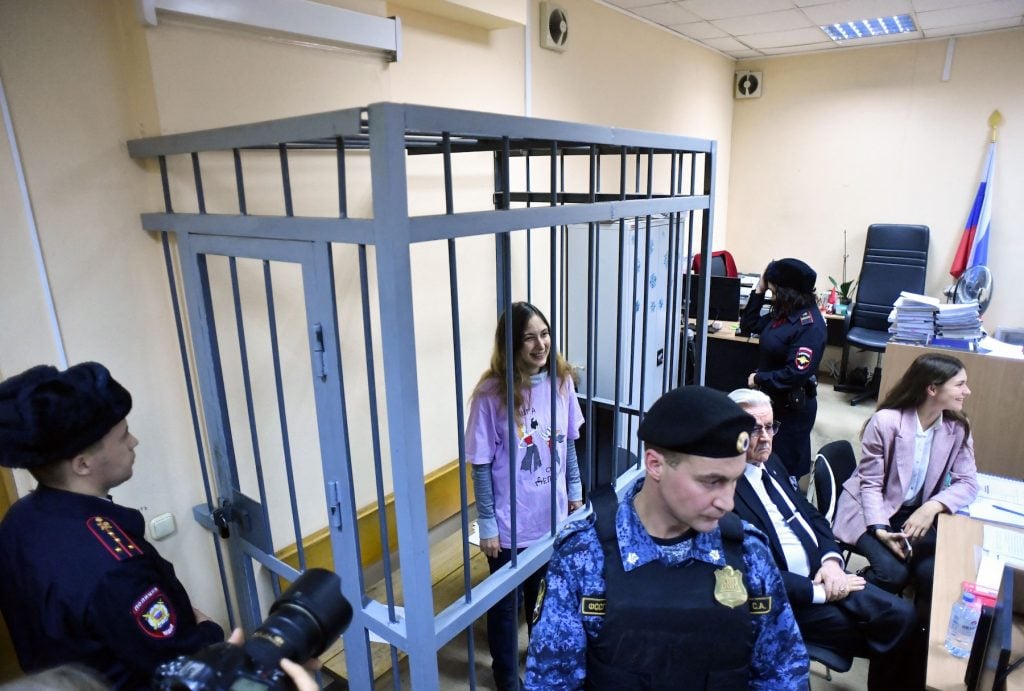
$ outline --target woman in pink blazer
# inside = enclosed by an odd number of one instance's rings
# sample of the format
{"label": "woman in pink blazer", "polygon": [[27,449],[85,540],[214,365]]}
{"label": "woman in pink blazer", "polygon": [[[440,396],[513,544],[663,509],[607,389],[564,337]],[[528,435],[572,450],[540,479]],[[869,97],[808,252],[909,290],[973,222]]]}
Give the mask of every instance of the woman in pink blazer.
{"label": "woman in pink blazer", "polygon": [[863,574],[868,581],[891,592],[898,593],[912,580],[920,609],[927,609],[931,600],[937,514],[945,512],[954,513],[973,501],[977,493],[976,468],[970,426],[962,407],[968,394],[967,375],[960,359],[944,354],[926,354],[917,358],[878,406],[862,433],[862,454],[857,469],[842,488],[833,529],[837,539],[852,545],[871,562]]}

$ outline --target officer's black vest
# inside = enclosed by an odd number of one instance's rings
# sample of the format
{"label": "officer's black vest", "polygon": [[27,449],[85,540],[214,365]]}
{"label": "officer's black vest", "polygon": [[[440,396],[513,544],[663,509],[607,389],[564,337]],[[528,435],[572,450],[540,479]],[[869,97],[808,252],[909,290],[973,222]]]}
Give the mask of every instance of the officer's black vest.
{"label": "officer's black vest", "polygon": [[[679,566],[667,566],[656,560],[627,573],[623,569],[615,527],[617,503],[614,492],[609,485],[593,494],[593,507],[596,514],[596,531],[603,548],[606,603],[603,625],[597,637],[587,643],[586,689],[605,691],[611,689],[712,689],[716,691],[745,690],[749,685],[749,664],[754,642],[754,628],[747,602],[733,609],[714,600],[716,566],[695,560]],[[741,520],[733,514],[727,514],[720,522],[726,564],[743,572],[743,530]]]}

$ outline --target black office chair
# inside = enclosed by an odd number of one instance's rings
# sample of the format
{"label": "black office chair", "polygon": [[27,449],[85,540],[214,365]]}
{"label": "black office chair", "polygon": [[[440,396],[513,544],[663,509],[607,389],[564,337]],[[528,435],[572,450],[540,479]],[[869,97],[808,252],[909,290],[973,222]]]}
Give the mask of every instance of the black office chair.
{"label": "black office chair", "polygon": [[822,664],[825,668],[825,677],[827,681],[832,682],[832,671],[843,673],[849,671],[852,666],[853,658],[830,649],[811,643],[805,643],[805,645],[809,658]]}
{"label": "black office chair", "polygon": [[[828,443],[820,449],[814,460],[812,474],[812,487],[818,511],[832,524],[838,499],[844,483],[852,474],[856,466],[856,459],[853,447],[849,441],[839,440]],[[827,680],[831,681],[831,670],[842,673],[847,671],[852,667],[853,657],[813,644],[806,644],[809,657],[825,666]],[[840,542],[839,546],[847,560],[852,550],[852,546]]]}
{"label": "black office chair", "polygon": [[819,450],[814,460],[812,474],[812,480],[815,502],[820,513],[824,515],[830,524],[833,522],[839,495],[845,482],[852,474],[856,467],[856,457],[852,444],[844,439],[828,443]]}
{"label": "black office chair", "polygon": [[[888,317],[902,290],[922,294],[925,288],[930,228],[920,225],[872,224],[868,229],[863,260],[855,300],[848,309],[844,326],[845,337],[839,383],[834,387],[839,392],[859,392],[851,401],[851,406],[869,398],[877,398],[881,379],[881,356],[890,337]],[[866,388],[852,386],[846,381],[850,346],[878,353],[875,370]]]}

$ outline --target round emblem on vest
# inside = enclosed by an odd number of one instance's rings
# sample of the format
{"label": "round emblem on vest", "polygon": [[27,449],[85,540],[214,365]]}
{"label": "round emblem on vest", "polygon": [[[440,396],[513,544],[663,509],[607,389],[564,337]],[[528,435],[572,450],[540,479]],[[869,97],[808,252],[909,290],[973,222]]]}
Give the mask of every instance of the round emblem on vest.
{"label": "round emblem on vest", "polygon": [[738,435],[736,445],[736,449],[738,453],[742,453],[746,452],[749,446],[750,442],[750,436],[748,432],[744,431]]}

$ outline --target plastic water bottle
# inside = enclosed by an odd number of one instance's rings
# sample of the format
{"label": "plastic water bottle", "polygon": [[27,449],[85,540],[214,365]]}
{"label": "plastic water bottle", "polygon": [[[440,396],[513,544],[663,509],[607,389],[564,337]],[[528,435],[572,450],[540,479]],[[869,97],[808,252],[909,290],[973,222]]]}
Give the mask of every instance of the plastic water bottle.
{"label": "plastic water bottle", "polygon": [[981,604],[972,592],[964,592],[961,599],[954,603],[951,613],[945,647],[952,655],[963,658],[969,656],[981,613]]}

